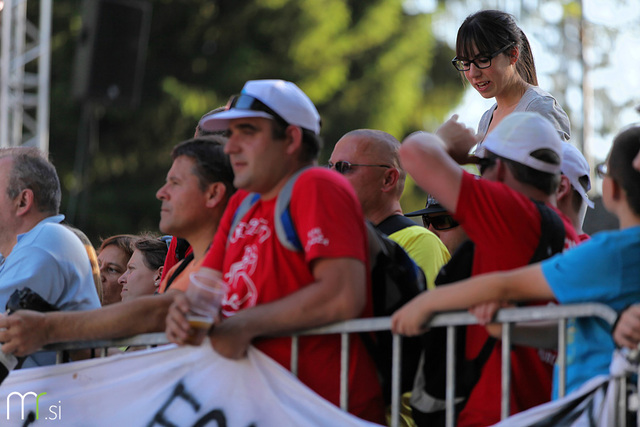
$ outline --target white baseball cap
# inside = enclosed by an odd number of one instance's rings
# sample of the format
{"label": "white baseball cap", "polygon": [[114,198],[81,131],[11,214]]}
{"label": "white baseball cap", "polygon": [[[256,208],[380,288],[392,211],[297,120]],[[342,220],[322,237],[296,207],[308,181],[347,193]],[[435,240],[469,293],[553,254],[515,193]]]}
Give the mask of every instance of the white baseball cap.
{"label": "white baseball cap", "polygon": [[546,162],[531,156],[531,153],[541,149],[549,149],[562,158],[562,147],[563,143],[553,125],[540,114],[532,112],[514,112],[505,117],[487,136],[476,154],[479,157],[486,157],[487,150],[497,155],[514,161],[530,167],[536,170],[553,174],[560,173],[560,164],[554,164]]}
{"label": "white baseball cap", "polygon": [[245,83],[241,93],[231,98],[226,111],[212,114],[201,119],[200,127],[207,131],[227,130],[230,120],[239,118],[260,117],[271,119],[280,119],[288,124],[302,127],[318,135],[320,132],[321,122],[319,114],[313,103],[305,93],[292,82],[281,80],[253,80]]}
{"label": "white baseball cap", "polygon": [[[590,174],[590,170],[588,162],[580,151],[570,143],[562,143],[563,155],[561,166],[561,171],[569,180],[573,188],[578,192],[589,207],[594,209],[594,203],[588,198],[587,191],[591,190]],[[580,181],[584,182],[585,186]]]}

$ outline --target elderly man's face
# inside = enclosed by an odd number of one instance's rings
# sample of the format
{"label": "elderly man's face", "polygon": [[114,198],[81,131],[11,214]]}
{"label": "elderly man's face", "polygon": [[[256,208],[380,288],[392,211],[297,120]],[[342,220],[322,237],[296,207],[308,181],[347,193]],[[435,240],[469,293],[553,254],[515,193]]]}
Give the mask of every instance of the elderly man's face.
{"label": "elderly man's face", "polygon": [[[9,177],[12,167],[13,161],[11,157],[0,158],[0,244],[8,246],[4,249],[8,252],[15,242],[16,226],[16,215],[17,201],[10,199],[7,193],[7,189],[9,184]],[[8,253],[4,253],[3,256],[8,256]]]}

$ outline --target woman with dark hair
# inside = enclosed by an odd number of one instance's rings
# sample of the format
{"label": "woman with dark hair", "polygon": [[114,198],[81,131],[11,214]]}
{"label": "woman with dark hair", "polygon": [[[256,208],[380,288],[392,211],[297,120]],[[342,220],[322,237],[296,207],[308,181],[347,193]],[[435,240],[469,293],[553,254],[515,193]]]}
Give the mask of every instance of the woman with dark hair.
{"label": "woman with dark hair", "polygon": [[119,277],[118,281],[122,288],[121,296],[123,302],[144,295],[153,295],[158,289],[162,274],[164,262],[168,251],[167,243],[161,239],[155,238],[144,238],[144,237],[134,243],[135,249],[127,265],[126,271]]}
{"label": "woman with dark hair", "polygon": [[567,141],[570,137],[570,124],[568,116],[552,95],[539,88],[534,61],[529,42],[525,34],[517,25],[512,15],[498,10],[483,10],[467,17],[458,30],[456,45],[456,56],[452,61],[455,68],[463,73],[467,81],[486,99],[495,98],[496,103],[484,113],[478,127],[478,135],[481,142],[485,137],[504,117],[515,111],[531,111],[539,113],[552,122],[562,140]]}

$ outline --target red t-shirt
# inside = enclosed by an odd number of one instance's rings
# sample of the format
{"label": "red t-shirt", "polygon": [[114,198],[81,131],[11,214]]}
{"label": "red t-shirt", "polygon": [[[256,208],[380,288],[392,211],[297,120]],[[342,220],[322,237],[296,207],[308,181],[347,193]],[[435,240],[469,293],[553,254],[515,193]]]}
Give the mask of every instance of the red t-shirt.
{"label": "red t-shirt", "polygon": [[[465,172],[462,181],[455,217],[475,244],[472,275],[512,269],[527,265],[538,245],[541,233],[541,219],[538,209],[529,198],[502,183],[485,180]],[[550,400],[554,357],[553,352],[521,346],[514,346],[511,355],[511,382],[510,409],[513,414]],[[498,342],[483,369],[481,376],[458,420],[457,426],[485,426],[500,422],[501,390],[501,346]],[[475,358],[488,337],[485,327],[474,325],[467,328],[466,356],[469,360]],[[565,224],[565,250],[575,245],[579,240],[570,222],[558,209],[554,208]]]}
{"label": "red t-shirt", "polygon": [[[230,289],[223,304],[223,314],[230,317],[237,311],[280,299],[314,282],[310,264],[316,259],[345,257],[358,259],[368,265],[368,249],[364,219],[357,197],[348,182],[340,175],[325,168],[312,168],[299,175],[292,193],[289,211],[304,251],[298,252],[290,251],[279,243],[273,221],[276,198],[269,200],[258,200],[241,220],[228,238],[233,217],[240,203],[247,195],[246,191],[238,191],[230,200],[211,248],[203,262],[203,266],[222,271]],[[327,336],[301,337],[299,343],[298,377],[305,384],[329,401],[339,405],[340,339],[338,335]],[[358,336],[352,334],[350,346],[349,397],[349,411],[360,417],[378,422],[384,421],[384,406],[374,364]],[[256,339],[255,346],[285,367],[290,369],[291,338]],[[367,307],[363,316],[371,316],[371,289],[367,287]]]}

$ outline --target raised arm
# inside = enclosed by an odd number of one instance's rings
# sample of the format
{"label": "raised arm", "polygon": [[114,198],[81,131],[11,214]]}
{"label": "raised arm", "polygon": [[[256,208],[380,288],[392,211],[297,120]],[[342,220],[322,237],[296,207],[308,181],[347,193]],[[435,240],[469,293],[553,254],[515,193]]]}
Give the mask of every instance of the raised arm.
{"label": "raised arm", "polygon": [[419,186],[432,195],[450,212],[455,213],[462,179],[463,172],[458,163],[465,163],[469,151],[476,142],[475,136],[471,130],[457,122],[457,115],[454,115],[451,119],[444,123],[435,134],[420,132],[413,133],[404,140],[400,149],[400,158],[403,166]]}

